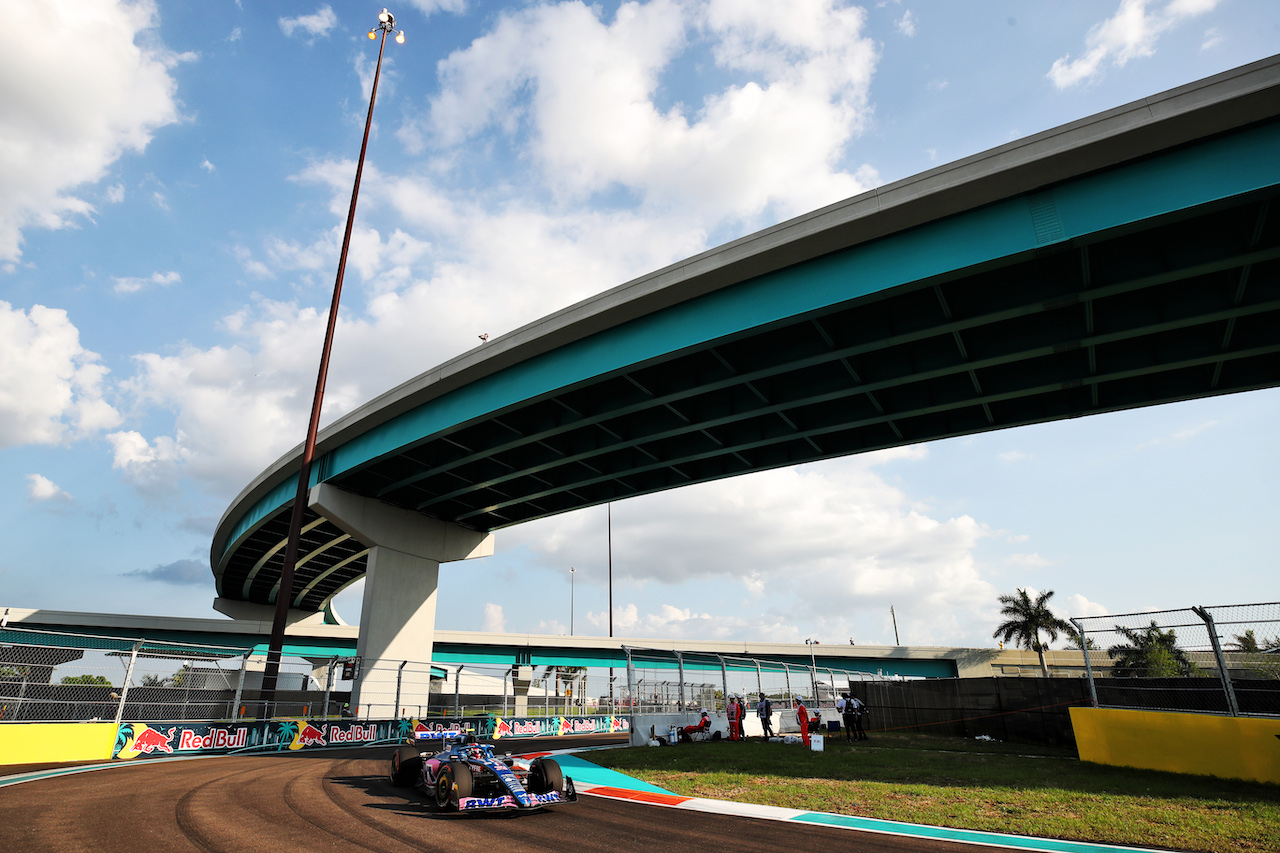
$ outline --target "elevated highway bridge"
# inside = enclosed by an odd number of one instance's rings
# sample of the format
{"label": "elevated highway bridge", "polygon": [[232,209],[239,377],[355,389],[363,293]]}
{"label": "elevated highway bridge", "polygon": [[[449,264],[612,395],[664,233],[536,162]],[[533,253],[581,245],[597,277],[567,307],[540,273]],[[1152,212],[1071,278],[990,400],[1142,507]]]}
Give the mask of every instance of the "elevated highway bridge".
{"label": "elevated highway bridge", "polygon": [[[1040,673],[1037,655],[1023,650],[952,647],[849,645],[815,645],[745,641],[676,641],[647,638],[535,635],[436,630],[432,640],[436,661],[491,667],[546,666],[626,667],[628,647],[648,656],[674,651],[704,657],[758,658],[804,668],[814,664],[821,670],[912,677],[980,677]],[[87,636],[141,639],[165,644],[221,647],[229,654],[266,653],[272,622],[264,621],[112,614],[7,608],[9,627]],[[317,667],[332,658],[356,655],[359,631],[356,626],[326,624],[314,618],[293,623],[287,630],[283,652],[287,657],[307,658]],[[1084,672],[1083,656],[1079,651],[1049,652],[1053,675],[1077,675]],[[24,641],[20,633],[0,631],[0,639],[17,645]]]}
{"label": "elevated highway bridge", "polygon": [[[359,644],[365,659],[421,658],[433,641],[438,564],[492,553],[492,532],[529,520],[708,480],[948,437],[1280,385],[1280,60],[1275,57],[1026,138],[812,212],[647,275],[526,326],[419,375],[321,431],[291,605],[294,621],[324,612],[338,591],[367,575]],[[264,471],[234,500],[217,526],[210,557],[222,613],[263,622],[279,594],[282,559],[300,460],[300,446]]]}

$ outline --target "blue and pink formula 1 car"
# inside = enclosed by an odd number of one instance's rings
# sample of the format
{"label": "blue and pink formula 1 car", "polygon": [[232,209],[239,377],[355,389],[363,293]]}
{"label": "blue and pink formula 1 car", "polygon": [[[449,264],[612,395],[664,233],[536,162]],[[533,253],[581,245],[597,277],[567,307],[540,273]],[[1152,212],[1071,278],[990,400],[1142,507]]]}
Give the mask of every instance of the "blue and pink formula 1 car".
{"label": "blue and pink formula 1 car", "polygon": [[443,750],[436,752],[423,751],[427,743],[415,741],[400,747],[392,757],[390,778],[393,784],[402,787],[416,786],[430,796],[439,808],[465,811],[518,809],[529,810],[578,801],[572,779],[564,776],[558,763],[549,757],[535,758],[525,767],[510,756],[495,757],[491,746],[477,742],[473,736],[464,736],[455,742],[445,741]]}

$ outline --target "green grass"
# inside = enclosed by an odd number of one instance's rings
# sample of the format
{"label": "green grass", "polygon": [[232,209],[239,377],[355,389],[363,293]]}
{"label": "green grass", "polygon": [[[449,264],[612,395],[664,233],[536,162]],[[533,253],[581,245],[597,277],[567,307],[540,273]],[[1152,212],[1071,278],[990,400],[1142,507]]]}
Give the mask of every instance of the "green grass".
{"label": "green grass", "polygon": [[855,745],[828,737],[825,752],[817,753],[795,746],[755,741],[598,751],[589,755],[593,762],[628,773],[678,794],[934,825],[1068,839],[1200,851],[1280,851],[1280,786],[1105,766],[1078,761],[1075,750],[890,733]]}

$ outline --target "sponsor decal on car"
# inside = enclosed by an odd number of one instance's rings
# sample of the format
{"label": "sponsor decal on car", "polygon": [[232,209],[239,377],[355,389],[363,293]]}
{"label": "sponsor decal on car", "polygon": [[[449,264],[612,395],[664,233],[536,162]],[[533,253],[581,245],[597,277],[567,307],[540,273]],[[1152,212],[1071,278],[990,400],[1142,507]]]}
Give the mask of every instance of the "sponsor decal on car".
{"label": "sponsor decal on car", "polygon": [[504,796],[483,798],[471,797],[459,799],[459,810],[471,810],[491,808],[518,807],[515,798],[509,795]]}

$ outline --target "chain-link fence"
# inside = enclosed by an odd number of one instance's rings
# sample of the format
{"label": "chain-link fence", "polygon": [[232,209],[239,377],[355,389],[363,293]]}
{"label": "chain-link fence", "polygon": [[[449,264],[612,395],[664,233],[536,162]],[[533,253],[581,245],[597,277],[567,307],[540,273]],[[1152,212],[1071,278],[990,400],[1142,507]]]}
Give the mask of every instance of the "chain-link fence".
{"label": "chain-link fence", "polygon": [[813,709],[834,709],[837,698],[853,684],[866,681],[884,681],[886,676],[857,670],[848,670],[770,659],[674,651],[627,648],[630,669],[627,699],[634,703],[637,713],[678,713],[705,709],[715,711],[726,710],[726,696],[738,696],[753,702],[763,693],[778,707],[788,708],[793,698],[800,697]]}
{"label": "chain-link fence", "polygon": [[1259,603],[1113,615],[1072,619],[1083,642],[1092,698],[1095,706],[1259,716],[1280,715],[1280,603]]}
{"label": "chain-link fence", "polygon": [[0,722],[102,721],[184,721],[231,720],[249,717],[321,712],[321,686],[313,676],[314,663],[298,658],[282,658],[276,704],[265,709],[259,700],[265,656],[242,648],[164,642],[141,639],[63,633],[10,627],[0,630]]}

